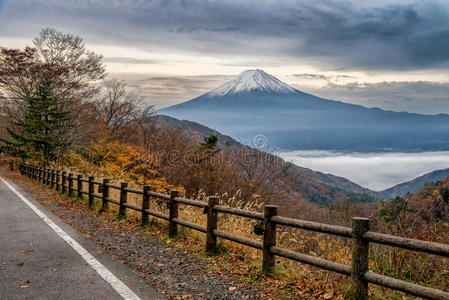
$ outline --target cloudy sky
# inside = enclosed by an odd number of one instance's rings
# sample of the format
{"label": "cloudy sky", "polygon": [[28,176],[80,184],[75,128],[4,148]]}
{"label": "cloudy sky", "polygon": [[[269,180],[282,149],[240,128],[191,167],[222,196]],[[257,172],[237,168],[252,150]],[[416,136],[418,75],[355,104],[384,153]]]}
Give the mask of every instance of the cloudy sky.
{"label": "cloudy sky", "polygon": [[294,87],[323,97],[399,111],[409,111],[433,114],[449,112],[449,1],[372,0],[347,1],[237,0],[233,1],[167,0],[70,0],[0,0],[0,46],[19,47],[29,44],[42,28],[48,27],[82,36],[88,48],[104,56],[110,76],[127,80],[131,86],[147,96],[148,100],[160,107],[184,101],[208,91],[246,69],[261,68]]}

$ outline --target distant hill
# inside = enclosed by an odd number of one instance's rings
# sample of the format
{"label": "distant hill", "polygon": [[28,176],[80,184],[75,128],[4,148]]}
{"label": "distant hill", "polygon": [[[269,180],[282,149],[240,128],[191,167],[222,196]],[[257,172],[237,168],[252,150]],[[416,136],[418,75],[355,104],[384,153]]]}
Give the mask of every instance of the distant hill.
{"label": "distant hill", "polygon": [[231,136],[250,146],[255,136],[260,135],[266,136],[269,144],[273,149],[287,150],[312,149],[367,152],[386,151],[409,151],[449,150],[449,115],[427,115],[388,111],[324,99],[295,89],[261,70],[248,70],[213,90],[192,100],[160,110],[158,113],[181,119],[197,122]]}
{"label": "distant hill", "polygon": [[449,176],[449,168],[447,169],[438,170],[428,173],[427,173],[410,181],[399,184],[385,190],[376,193],[376,195],[384,199],[388,199],[393,198],[397,196],[404,196],[410,192],[414,192],[421,188],[426,184],[435,182],[443,179]]}
{"label": "distant hill", "polygon": [[[278,178],[285,184],[291,184],[289,178],[299,176],[301,183],[301,190],[299,194],[293,192],[297,187],[291,186],[292,192],[288,200],[293,201],[298,200],[298,198],[302,198],[321,206],[329,204],[339,200],[349,199],[354,202],[371,202],[376,200],[374,191],[368,190],[347,179],[329,174],[318,172],[292,164],[285,175],[285,178]],[[231,149],[233,148],[243,150],[252,149],[228,136],[220,133],[215,130],[194,122],[183,120],[179,120],[166,116],[156,116],[158,123],[182,129],[189,138],[199,143],[204,136],[208,136],[214,134],[218,136],[218,147],[222,149]],[[285,161],[278,157],[275,159]]]}

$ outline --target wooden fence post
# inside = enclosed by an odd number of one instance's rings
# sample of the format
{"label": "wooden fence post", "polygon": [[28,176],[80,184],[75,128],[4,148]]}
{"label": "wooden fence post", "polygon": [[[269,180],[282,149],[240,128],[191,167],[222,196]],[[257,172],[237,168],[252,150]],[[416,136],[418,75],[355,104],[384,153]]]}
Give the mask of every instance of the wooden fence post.
{"label": "wooden fence post", "polygon": [[40,166],[38,169],[38,182],[41,183],[42,183],[42,169]]}
{"label": "wooden fence post", "polygon": [[352,235],[353,233],[352,250],[351,274],[352,282],[351,291],[352,299],[363,300],[368,299],[368,283],[365,279],[364,276],[368,269],[369,242],[364,240],[363,236],[365,232],[369,231],[370,224],[370,220],[367,218],[361,218],[357,217],[352,219]]}
{"label": "wooden fence post", "polygon": [[169,237],[175,237],[178,233],[178,228],[177,224],[173,222],[173,219],[178,218],[178,203],[174,200],[177,196],[178,198],[179,192],[176,190],[172,190],[170,194],[169,207]]}
{"label": "wooden fence post", "polygon": [[61,188],[62,186],[61,190],[62,194],[65,194],[66,192],[66,185],[67,177],[67,173],[66,171],[62,171],[62,177]]}
{"label": "wooden fence post", "polygon": [[268,273],[272,272],[273,268],[275,265],[275,255],[271,253],[271,247],[276,247],[276,224],[270,220],[272,217],[277,215],[277,206],[269,205],[265,205],[264,210],[264,225],[263,248],[263,252],[262,271]]}
{"label": "wooden fence post", "polygon": [[143,226],[147,225],[149,220],[149,216],[146,210],[150,208],[150,197],[147,193],[151,191],[151,186],[149,185],[144,185],[143,189],[142,206],[141,222],[141,226]]}
{"label": "wooden fence post", "polygon": [[56,172],[56,191],[60,191],[60,172],[58,169]]}
{"label": "wooden fence post", "polygon": [[51,188],[53,189],[55,185],[55,171],[53,168],[51,171]]}
{"label": "wooden fence post", "polygon": [[219,202],[219,197],[214,196],[210,196],[208,199],[207,214],[207,222],[206,245],[206,252],[210,254],[211,254],[215,253],[217,249],[216,245],[217,239],[216,235],[212,232],[217,229],[217,214],[215,210],[214,212],[214,208]]}
{"label": "wooden fence post", "polygon": [[101,211],[103,212],[108,210],[108,205],[109,191],[109,187],[107,186],[109,183],[109,179],[103,179],[102,194],[102,202]]}
{"label": "wooden fence post", "polygon": [[128,183],[126,182],[122,182],[120,186],[120,190],[119,211],[119,215],[120,217],[124,217],[126,214],[126,207],[122,205],[127,202],[127,193],[126,188],[128,187]]}
{"label": "wooden fence post", "polygon": [[93,197],[94,189],[94,185],[93,180],[94,182],[94,178],[93,176],[89,176],[88,181],[88,206],[91,208],[93,206],[93,202],[94,198]]}
{"label": "wooden fence post", "polygon": [[47,185],[49,185],[50,187],[51,183],[51,169],[48,168],[47,171]]}
{"label": "wooden fence post", "polygon": [[44,180],[43,184],[46,184],[44,185],[48,184],[48,168],[44,168]]}
{"label": "wooden fence post", "polygon": [[68,182],[68,196],[71,197],[73,196],[73,174],[71,173],[69,173]]}
{"label": "wooden fence post", "polygon": [[83,175],[79,174],[77,176],[77,197],[78,199],[82,198],[82,187],[83,185],[82,180],[82,176]]}
{"label": "wooden fence post", "polygon": [[14,161],[12,160],[11,159],[9,163],[10,167],[10,171],[14,171]]}

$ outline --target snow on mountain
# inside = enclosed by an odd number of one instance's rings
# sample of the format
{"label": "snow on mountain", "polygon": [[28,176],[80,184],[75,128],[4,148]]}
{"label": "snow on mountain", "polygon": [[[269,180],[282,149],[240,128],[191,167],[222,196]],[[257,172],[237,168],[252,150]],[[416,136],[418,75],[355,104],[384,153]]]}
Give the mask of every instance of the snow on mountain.
{"label": "snow on mountain", "polygon": [[235,94],[243,92],[260,91],[271,93],[282,94],[293,94],[298,92],[297,90],[289,86],[273,76],[267,73],[262,70],[257,69],[255,70],[246,70],[230,81],[220,86],[206,94],[205,96],[210,97],[229,95]]}

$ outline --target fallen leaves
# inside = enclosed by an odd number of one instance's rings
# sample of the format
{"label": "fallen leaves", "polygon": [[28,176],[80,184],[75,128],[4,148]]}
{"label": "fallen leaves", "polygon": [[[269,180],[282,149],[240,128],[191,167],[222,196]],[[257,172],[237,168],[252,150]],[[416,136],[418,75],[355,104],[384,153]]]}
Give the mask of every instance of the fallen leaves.
{"label": "fallen leaves", "polygon": [[28,280],[23,283],[25,284],[20,285],[20,288],[28,288],[30,283],[32,282],[29,280]]}
{"label": "fallen leaves", "polygon": [[24,263],[22,262],[23,263],[18,263],[17,266],[18,267],[20,268],[23,267]]}

